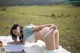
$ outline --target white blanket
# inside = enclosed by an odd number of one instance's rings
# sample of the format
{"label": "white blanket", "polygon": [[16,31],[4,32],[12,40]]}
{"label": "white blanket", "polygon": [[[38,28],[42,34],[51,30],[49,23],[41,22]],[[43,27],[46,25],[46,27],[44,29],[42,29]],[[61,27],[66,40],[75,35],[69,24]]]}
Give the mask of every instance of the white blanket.
{"label": "white blanket", "polygon": [[4,42],[3,43],[3,46],[7,45],[7,42],[9,42],[13,41],[11,36],[0,36],[0,41]]}
{"label": "white blanket", "polygon": [[[44,42],[40,40],[35,43],[26,43],[25,45],[19,44],[7,44],[7,42],[13,41],[11,37],[12,36],[0,36],[0,41],[2,41],[5,48],[5,51],[8,52],[19,52],[23,50],[26,52],[24,53],[46,53],[46,49],[45,44]],[[60,46],[59,45],[59,49],[57,50],[54,51],[56,52],[49,52],[52,53],[72,53],[68,51],[67,50]]]}
{"label": "white blanket", "polygon": [[7,42],[12,42],[13,41],[11,36],[0,36],[0,41],[4,42],[3,43],[4,48],[5,46],[5,52],[19,52],[23,50],[23,45],[21,44],[7,44]]}

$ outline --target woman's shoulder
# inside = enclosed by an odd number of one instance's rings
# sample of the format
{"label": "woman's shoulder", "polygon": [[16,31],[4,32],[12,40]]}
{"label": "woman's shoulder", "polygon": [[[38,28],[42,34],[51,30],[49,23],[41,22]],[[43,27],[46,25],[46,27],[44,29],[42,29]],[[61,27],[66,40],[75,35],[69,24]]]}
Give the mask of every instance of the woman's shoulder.
{"label": "woman's shoulder", "polygon": [[31,28],[35,25],[31,24],[30,24],[25,26],[24,26],[23,30],[27,30],[25,29],[29,30],[27,29],[33,29]]}

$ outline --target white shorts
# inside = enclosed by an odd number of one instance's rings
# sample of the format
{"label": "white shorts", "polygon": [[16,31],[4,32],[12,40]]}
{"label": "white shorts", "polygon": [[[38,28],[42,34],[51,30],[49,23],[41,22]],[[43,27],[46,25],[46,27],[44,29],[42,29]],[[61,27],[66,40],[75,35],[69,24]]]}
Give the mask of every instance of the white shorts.
{"label": "white shorts", "polygon": [[26,39],[28,40],[26,41],[30,42],[34,42],[35,40],[35,33],[34,33]]}

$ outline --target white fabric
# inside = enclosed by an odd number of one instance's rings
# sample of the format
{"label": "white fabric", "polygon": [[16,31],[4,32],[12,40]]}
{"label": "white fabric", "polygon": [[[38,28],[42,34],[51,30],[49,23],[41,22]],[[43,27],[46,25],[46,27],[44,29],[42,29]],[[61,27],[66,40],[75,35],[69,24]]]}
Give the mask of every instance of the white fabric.
{"label": "white fabric", "polygon": [[48,33],[45,34],[43,38],[43,39],[49,35],[53,30],[52,28],[49,32],[48,30]]}
{"label": "white fabric", "polygon": [[23,51],[23,45],[21,44],[9,44],[5,46],[5,52],[18,52]]}
{"label": "white fabric", "polygon": [[72,53],[68,51],[61,46],[59,46],[59,49],[55,50],[46,50],[46,53]]}
{"label": "white fabric", "polygon": [[45,51],[45,43],[43,41],[39,40],[35,43],[26,43],[24,47],[24,49],[25,53],[44,53]]}
{"label": "white fabric", "polygon": [[26,39],[28,40],[26,41],[30,42],[34,42],[35,40],[35,33],[34,33]]}
{"label": "white fabric", "polygon": [[10,51],[15,52],[19,52],[23,50],[26,52],[24,53],[72,53],[68,51],[67,50],[60,46],[59,45],[59,49],[57,50],[51,50],[53,51],[49,50],[46,50],[45,45],[45,43],[43,41],[39,40],[35,43],[34,42],[32,43],[27,43],[24,45],[17,44],[17,45],[14,44],[10,45],[12,44],[7,45],[7,42],[12,41],[13,41],[11,37],[12,36],[0,36],[0,41],[2,41],[4,46],[5,46],[6,49],[5,50],[9,52],[12,52]]}
{"label": "white fabric", "polygon": [[0,36],[0,41],[4,42],[3,43],[4,48],[5,46],[5,52],[19,52],[23,50],[23,45],[21,44],[16,44],[18,45],[14,44],[7,44],[7,42],[12,42],[13,41],[11,36]]}
{"label": "white fabric", "polygon": [[48,36],[48,35],[54,31],[57,32],[57,28],[56,30],[52,29],[50,30],[44,35],[43,39]]}
{"label": "white fabric", "polygon": [[59,46],[59,49],[55,50],[46,50],[45,43],[43,41],[39,40],[35,43],[26,43],[24,47],[24,49],[25,53],[72,53],[68,51],[61,46]]}
{"label": "white fabric", "polygon": [[4,42],[3,43],[3,46],[7,45],[7,42],[12,42],[13,41],[11,36],[0,36],[0,41]]}

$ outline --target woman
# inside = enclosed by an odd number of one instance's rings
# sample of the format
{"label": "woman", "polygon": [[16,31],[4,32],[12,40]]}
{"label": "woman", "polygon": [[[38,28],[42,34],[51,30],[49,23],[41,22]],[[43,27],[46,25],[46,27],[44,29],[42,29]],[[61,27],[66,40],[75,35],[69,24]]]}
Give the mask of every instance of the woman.
{"label": "woman", "polygon": [[[36,42],[37,40],[41,40],[45,42],[47,50],[47,52],[52,51],[50,50],[55,50],[59,48],[59,32],[56,25],[52,24],[47,24],[36,26],[32,24],[28,25],[24,27],[21,26],[17,24],[14,24],[11,29],[10,33],[12,36],[12,40],[13,38],[14,42],[9,42],[12,43],[17,44],[24,43],[25,44],[27,42]],[[18,36],[20,41],[17,41],[17,38]],[[50,31],[51,31],[51,32],[50,33]],[[31,37],[31,38],[30,39],[30,37]]]}

